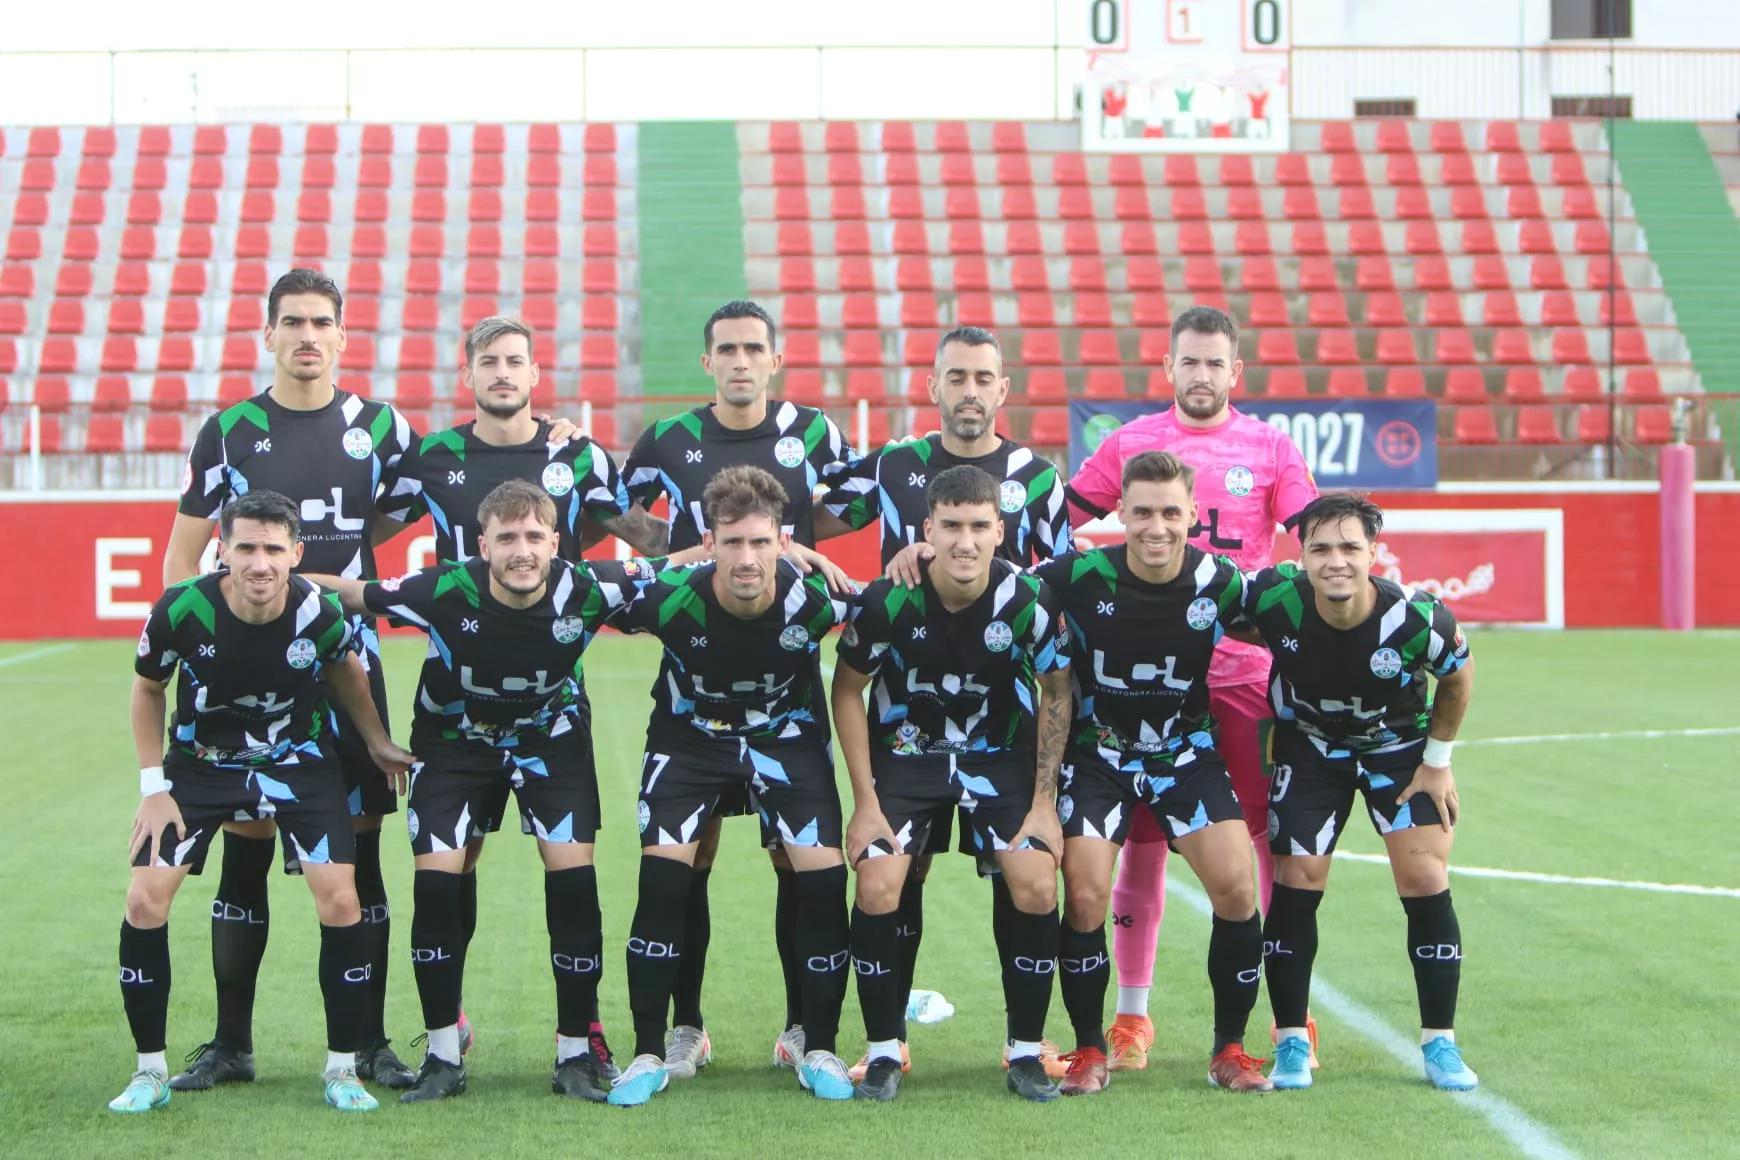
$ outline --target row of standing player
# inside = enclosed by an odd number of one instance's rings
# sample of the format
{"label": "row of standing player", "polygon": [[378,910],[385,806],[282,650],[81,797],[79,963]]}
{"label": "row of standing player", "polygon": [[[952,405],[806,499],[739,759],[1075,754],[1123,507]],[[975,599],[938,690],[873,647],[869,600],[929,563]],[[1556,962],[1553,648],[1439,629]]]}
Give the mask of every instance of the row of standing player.
{"label": "row of standing player", "polygon": [[[217,505],[227,496],[274,481],[266,468],[274,429],[295,470],[278,485],[305,492],[299,513],[330,524],[311,538],[327,547],[325,568],[372,573],[364,506],[346,499],[359,489],[308,487],[309,480],[364,465],[364,488],[377,487],[408,448],[426,469],[399,472],[383,498],[410,499],[400,514],[414,515],[419,502],[433,512],[444,541],[463,545],[463,531],[445,513],[469,511],[463,489],[505,477],[534,475],[565,504],[565,550],[577,549],[580,512],[604,514],[604,523],[647,552],[667,547],[640,508],[611,510],[605,455],[585,442],[545,444],[523,406],[536,372],[511,328],[468,348],[467,376],[478,391],[478,422],[416,442],[392,409],[332,391],[330,372],[343,343],[337,288],[299,271],[275,286],[267,342],[279,357],[275,390],[212,421],[196,448],[165,578],[191,571]],[[630,484],[637,496],[670,495],[673,538],[698,538],[701,519],[692,497],[721,461],[756,459],[794,476],[786,524],[801,536],[810,520],[805,498],[847,459],[839,434],[819,413],[784,403],[770,410],[765,389],[778,364],[772,321],[749,304],[732,304],[709,321],[705,364],[719,386],[717,404],[648,428],[630,460]],[[945,343],[933,390],[942,409],[943,434],[886,449],[843,486],[864,491],[815,515],[822,536],[880,517],[886,559],[917,536],[912,501],[922,504],[923,476],[952,462],[983,463],[1003,478],[998,500],[1011,531],[998,551],[1024,561],[1053,554],[1069,544],[1055,469],[991,430],[1007,386],[991,335],[968,331]],[[1107,455],[1146,425],[1146,440],[1220,433],[1188,450],[1236,460],[1210,466],[1210,479],[1225,479],[1225,503],[1207,507],[1197,533],[1249,560],[1266,560],[1274,519],[1310,481],[1284,441],[1225,406],[1238,366],[1230,360],[1230,319],[1199,310],[1179,320],[1176,368],[1180,405],[1169,433],[1161,416],[1129,426],[1077,475],[1071,498],[1089,509],[1106,501]],[[251,1076],[246,1017],[264,933],[264,873],[271,845],[230,839],[214,917],[214,961],[219,973],[220,1033],[179,1081],[197,1087]],[[707,927],[705,876],[711,843],[703,841],[685,915],[686,960],[678,981],[676,1048],[698,1065],[708,1054],[697,1006]],[[793,970],[791,872],[781,869],[777,930],[788,981],[788,1025],[775,1056],[794,1064],[802,974]],[[908,983],[921,924],[922,858],[900,899],[901,977]],[[357,1071],[402,1084],[411,1078],[377,1033],[367,1038]],[[364,914],[384,920],[385,902],[365,843],[359,853],[358,889],[372,885]],[[1120,986],[1120,1022],[1112,1028],[1113,1067],[1132,1058],[1119,1041],[1133,987]],[[475,880],[464,874],[459,907],[469,931],[475,923]],[[1144,956],[1123,954],[1132,916],[1120,893],[1120,961]],[[384,960],[372,986],[376,1033]],[[1255,534],[1232,538],[1227,532],[1241,515]],[[353,776],[352,810],[371,779]],[[595,1021],[590,1046],[609,1064]],[[356,743],[359,730],[341,728],[339,741]],[[468,871],[480,842],[467,843]],[[685,988],[693,1021],[683,1025]],[[563,462],[563,446],[580,451]],[[1137,859],[1126,855],[1124,879]],[[384,921],[372,932],[384,943]]]}

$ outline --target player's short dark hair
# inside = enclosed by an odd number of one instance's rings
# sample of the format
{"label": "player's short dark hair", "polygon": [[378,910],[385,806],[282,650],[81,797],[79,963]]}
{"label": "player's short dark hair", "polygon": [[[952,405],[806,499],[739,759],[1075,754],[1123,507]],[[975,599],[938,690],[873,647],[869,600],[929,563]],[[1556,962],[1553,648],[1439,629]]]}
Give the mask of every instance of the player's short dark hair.
{"label": "player's short dark hair", "polygon": [[467,333],[464,344],[466,363],[470,364],[475,358],[478,351],[486,349],[499,339],[511,335],[520,335],[525,339],[529,357],[534,343],[533,329],[521,321],[503,316],[491,316],[478,321]]}
{"label": "player's short dark hair", "polygon": [[319,270],[303,267],[292,269],[276,280],[268,294],[267,326],[277,325],[280,301],[285,295],[306,294],[318,294],[327,297],[333,305],[334,321],[341,325],[343,320],[343,296],[337,284],[330,276]]}
{"label": "player's short dark hair", "polygon": [[717,309],[709,316],[704,329],[704,351],[710,354],[713,349],[713,332],[715,324],[724,320],[748,318],[759,319],[766,327],[770,350],[777,350],[777,335],[776,324],[768,312],[756,302],[745,300],[736,300],[727,303]]}
{"label": "player's short dark hair", "polygon": [[1186,331],[1208,335],[1222,334],[1228,337],[1235,355],[1238,348],[1239,329],[1237,323],[1229,313],[1214,307],[1197,305],[1188,308],[1174,319],[1170,332],[1171,346],[1175,347],[1180,334]]}
{"label": "player's short dark hair", "polygon": [[478,529],[484,528],[493,517],[503,523],[531,516],[552,530],[557,529],[558,515],[555,503],[544,489],[526,480],[515,479],[503,482],[490,491],[481,502],[477,511]]}
{"label": "player's short dark hair", "polygon": [[960,344],[968,346],[989,346],[996,352],[1000,367],[1002,362],[1002,354],[1000,344],[994,333],[986,328],[975,326],[961,326],[953,329],[943,335],[937,345],[936,358],[939,363],[944,349],[951,344]]}
{"label": "player's short dark hair", "polygon": [[999,501],[999,486],[996,480],[981,468],[970,465],[958,465],[939,472],[931,479],[926,489],[927,511],[934,516],[937,506],[950,506],[987,504],[995,508]]}
{"label": "player's short dark hair", "polygon": [[279,493],[267,490],[254,490],[237,497],[224,505],[219,514],[220,538],[226,543],[231,539],[235,521],[241,519],[281,526],[287,529],[292,543],[300,541],[300,521],[297,507],[291,500]]}
{"label": "player's short dark hair", "polygon": [[1363,494],[1350,491],[1332,491],[1322,493],[1304,506],[1295,518],[1297,533],[1302,545],[1306,542],[1312,530],[1324,522],[1336,522],[1349,517],[1359,520],[1369,542],[1375,542],[1383,526],[1383,513],[1380,507]]}
{"label": "player's short dark hair", "polygon": [[1132,483],[1139,482],[1165,483],[1182,479],[1187,491],[1193,492],[1195,469],[1184,462],[1172,452],[1160,450],[1143,451],[1124,464],[1121,480],[1122,489],[1127,490]]}
{"label": "player's short dark hair", "polygon": [[762,468],[750,465],[735,465],[720,470],[703,490],[702,501],[709,529],[723,523],[735,523],[749,516],[758,514],[767,516],[777,527],[782,525],[788,493],[779,480]]}

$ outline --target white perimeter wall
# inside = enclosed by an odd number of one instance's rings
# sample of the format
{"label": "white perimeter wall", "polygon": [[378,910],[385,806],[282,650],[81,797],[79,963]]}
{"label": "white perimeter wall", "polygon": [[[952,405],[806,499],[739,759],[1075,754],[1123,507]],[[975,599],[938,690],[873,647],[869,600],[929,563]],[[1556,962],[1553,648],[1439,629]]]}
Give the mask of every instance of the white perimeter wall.
{"label": "white perimeter wall", "polygon": [[[379,121],[893,118],[1069,119],[1087,0],[760,0],[498,1],[482,6],[471,0],[353,0],[337,7],[275,8],[226,0],[173,0],[153,6],[98,0],[9,5],[0,37],[0,124],[349,119]],[[1410,0],[1294,0],[1293,114],[1303,118],[1348,116],[1357,97],[1414,96],[1427,117],[1546,117],[1553,94],[1606,93],[1609,75],[1606,44],[1548,45],[1550,0],[1460,0],[1453,6]],[[1728,119],[1740,103],[1740,4],[1731,0],[1633,0],[1635,37],[1615,55],[1617,91],[1634,95],[1638,117]]]}

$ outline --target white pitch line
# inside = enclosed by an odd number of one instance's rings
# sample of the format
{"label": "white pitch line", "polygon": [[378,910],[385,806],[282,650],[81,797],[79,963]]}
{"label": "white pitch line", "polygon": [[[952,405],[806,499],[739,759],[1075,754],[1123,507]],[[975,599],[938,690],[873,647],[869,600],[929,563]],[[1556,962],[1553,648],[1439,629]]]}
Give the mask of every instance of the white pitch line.
{"label": "white pitch line", "polygon": [[5,667],[72,650],[76,645],[69,643],[62,643],[4,657],[0,657],[0,667]]}
{"label": "white pitch line", "polygon": [[[1444,1097],[1478,1113],[1521,1154],[1536,1160],[1578,1160],[1577,1154],[1565,1146],[1550,1129],[1531,1118],[1521,1109],[1484,1088],[1466,1093],[1448,1094]],[[1377,1015],[1326,980],[1320,973],[1312,977],[1313,1006],[1325,1011],[1380,1048],[1417,1076],[1422,1072],[1421,1049]],[[1206,917],[1213,915],[1211,904],[1201,891],[1174,878],[1168,880],[1168,890]]]}
{"label": "white pitch line", "polygon": [[[1626,880],[1597,877],[1566,876],[1535,872],[1452,865],[1449,873],[1470,877],[1626,889],[1662,893],[1740,898],[1740,889],[1736,888]],[[1335,859],[1388,866],[1389,862],[1387,855],[1362,854],[1338,851]]]}
{"label": "white pitch line", "polygon": [[1476,738],[1458,742],[1458,747],[1507,746],[1548,743],[1693,737],[1711,737],[1740,735],[1740,727],[1713,727],[1666,730],[1648,730],[1558,734]]}

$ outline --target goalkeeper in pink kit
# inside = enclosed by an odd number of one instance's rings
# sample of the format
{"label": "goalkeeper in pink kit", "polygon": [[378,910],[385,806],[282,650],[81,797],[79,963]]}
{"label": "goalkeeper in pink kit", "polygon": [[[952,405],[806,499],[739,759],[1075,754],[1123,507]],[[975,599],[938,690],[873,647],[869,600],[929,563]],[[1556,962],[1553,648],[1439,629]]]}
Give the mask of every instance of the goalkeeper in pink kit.
{"label": "goalkeeper in pink kit", "polygon": [[[1072,524],[1076,529],[1117,509],[1124,463],[1143,451],[1168,450],[1195,469],[1199,521],[1189,541],[1204,551],[1228,555],[1245,571],[1269,565],[1277,526],[1286,524],[1318,493],[1302,456],[1285,433],[1230,406],[1228,398],[1241,373],[1237,323],[1222,310],[1197,305],[1174,319],[1165,367],[1175,391],[1175,408],[1135,419],[1113,432],[1077,470],[1067,489]],[[1112,899],[1118,989],[1117,1016],[1107,1035],[1111,1069],[1144,1069],[1154,1033],[1147,1011],[1158,930],[1164,910],[1167,842],[1148,812],[1139,810],[1124,848]],[[1224,638],[1215,652],[1209,673],[1210,709],[1218,725],[1218,741],[1257,854],[1260,903],[1266,913],[1274,880],[1268,840],[1268,791],[1263,752],[1271,712],[1266,695],[1270,664],[1266,649]]]}

